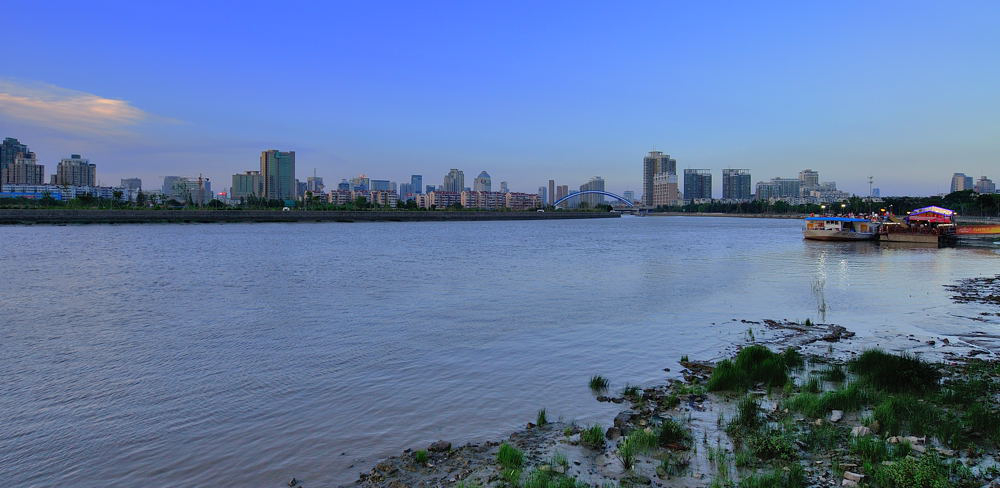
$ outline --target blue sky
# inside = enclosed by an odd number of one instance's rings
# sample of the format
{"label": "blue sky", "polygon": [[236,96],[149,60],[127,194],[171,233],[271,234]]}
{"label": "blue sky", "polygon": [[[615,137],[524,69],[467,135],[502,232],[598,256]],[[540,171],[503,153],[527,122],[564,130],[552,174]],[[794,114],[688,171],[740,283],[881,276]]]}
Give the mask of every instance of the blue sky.
{"label": "blue sky", "polygon": [[27,2],[15,0],[4,4],[17,20],[5,23],[5,60],[0,71],[0,137],[17,137],[33,149],[49,170],[68,153],[81,153],[97,164],[99,179],[109,185],[126,176],[141,176],[146,187],[156,187],[162,175],[207,175],[217,190],[228,186],[231,173],[256,168],[262,149],[296,150],[300,179],[317,172],[330,184],[359,173],[404,182],[411,173],[423,174],[425,183],[438,184],[450,167],[464,169],[468,184],[482,169],[520,191],[534,191],[551,177],[574,188],[596,174],[605,177],[609,191],[640,190],[642,156],[653,147],[673,155],[681,168],[712,168],[718,197],[722,167],[750,168],[755,182],[812,168],[849,191],[867,193],[867,176],[872,175],[885,194],[927,194],[945,192],[952,172],[1000,177],[1000,2],[493,2]]}

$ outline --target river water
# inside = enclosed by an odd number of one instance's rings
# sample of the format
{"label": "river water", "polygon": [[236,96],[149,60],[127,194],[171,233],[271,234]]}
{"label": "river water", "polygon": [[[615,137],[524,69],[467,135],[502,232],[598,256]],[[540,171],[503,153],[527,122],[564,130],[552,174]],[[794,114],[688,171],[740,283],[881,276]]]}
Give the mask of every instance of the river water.
{"label": "river water", "polygon": [[984,306],[953,304],[942,286],[958,279],[1000,273],[1000,255],[995,248],[883,248],[871,243],[823,243],[802,241],[799,221],[734,218],[628,217],[622,219],[491,222],[24,226],[0,227],[0,478],[5,486],[34,487],[177,486],[281,486],[294,475],[311,486],[334,486],[353,481],[377,459],[442,438],[457,443],[496,439],[532,420],[543,406],[552,418],[606,422],[620,406],[595,402],[586,385],[592,373],[608,376],[614,384],[659,382],[682,354],[699,359],[718,358],[747,331],[739,319],[813,319],[844,325],[872,343],[901,336],[938,337],[1000,332],[998,320],[978,317]]}

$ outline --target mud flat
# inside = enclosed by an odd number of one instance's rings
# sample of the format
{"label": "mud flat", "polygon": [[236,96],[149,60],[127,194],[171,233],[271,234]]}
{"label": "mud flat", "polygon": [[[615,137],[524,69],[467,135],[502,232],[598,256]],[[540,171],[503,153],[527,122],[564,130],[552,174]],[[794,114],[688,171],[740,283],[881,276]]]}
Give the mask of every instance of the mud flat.
{"label": "mud flat", "polygon": [[456,446],[442,441],[383,460],[349,486],[371,488],[434,487],[611,487],[644,486],[698,487],[784,487],[867,486],[883,488],[956,486],[957,487],[1000,487],[998,404],[1000,392],[1000,360],[976,358],[976,348],[943,340],[932,353],[920,357],[873,350],[857,351],[851,340],[853,334],[842,326],[773,320],[733,321],[734,326],[747,327],[747,342],[735,347],[732,357],[712,364],[682,357],[667,383],[644,387],[629,385],[612,394],[597,377],[590,382],[595,400],[622,404],[623,410],[606,426],[547,421],[546,412],[504,441]]}

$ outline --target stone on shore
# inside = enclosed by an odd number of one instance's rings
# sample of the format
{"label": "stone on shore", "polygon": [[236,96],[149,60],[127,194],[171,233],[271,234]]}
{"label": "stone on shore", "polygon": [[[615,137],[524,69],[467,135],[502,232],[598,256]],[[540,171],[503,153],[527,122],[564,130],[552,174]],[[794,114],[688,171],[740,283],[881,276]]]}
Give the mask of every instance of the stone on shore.
{"label": "stone on shore", "polygon": [[448,452],[451,448],[451,443],[446,441],[440,440],[433,443],[428,446],[428,451],[433,452]]}
{"label": "stone on shore", "polygon": [[830,418],[830,422],[831,422],[835,423],[840,421],[843,417],[843,411],[839,410],[832,410]]}

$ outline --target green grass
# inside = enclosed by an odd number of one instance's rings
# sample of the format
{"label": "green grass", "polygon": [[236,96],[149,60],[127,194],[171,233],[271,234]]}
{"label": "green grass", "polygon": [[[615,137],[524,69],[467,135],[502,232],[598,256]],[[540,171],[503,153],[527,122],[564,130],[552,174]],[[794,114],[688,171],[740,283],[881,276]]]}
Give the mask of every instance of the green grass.
{"label": "green grass", "polygon": [[536,418],[536,425],[540,426],[544,426],[548,424],[547,415],[546,409],[543,408],[538,411]]}
{"label": "green grass", "polygon": [[605,442],[605,434],[603,429],[600,424],[595,424],[581,432],[581,442],[583,445],[592,449],[599,449],[603,447]]}
{"label": "green grass", "polygon": [[818,394],[821,390],[821,386],[818,378],[812,376],[802,387],[802,391],[804,392]]}
{"label": "green grass", "polygon": [[660,405],[663,409],[667,409],[667,410],[675,408],[680,404],[680,399],[677,394],[677,393],[673,392],[668,395],[661,398]]}
{"label": "green grass", "polygon": [[690,431],[683,425],[671,418],[666,418],[662,423],[657,431],[658,443],[660,447],[677,446],[686,446],[690,445],[692,438]]}
{"label": "green grass", "polygon": [[559,466],[568,467],[569,462],[565,455],[560,452],[556,452],[550,461],[550,464],[554,466]]}
{"label": "green grass", "polygon": [[550,471],[544,471],[539,469],[535,469],[530,473],[522,486],[525,488],[588,488],[587,484],[578,481],[571,477]]}
{"label": "green grass", "polygon": [[777,469],[762,473],[756,473],[741,480],[739,484],[739,488],[804,488],[806,485],[806,478],[804,470],[801,465],[794,463],[789,466],[788,472],[782,469]]}
{"label": "green grass", "polygon": [[877,400],[878,396],[874,391],[856,383],[851,383],[840,389],[830,391],[820,394],[809,392],[803,392],[789,399],[786,403],[787,408],[801,412],[811,417],[817,418],[825,416],[830,410],[856,411]]}
{"label": "green grass", "polygon": [[850,452],[857,456],[863,461],[873,464],[878,464],[883,461],[891,459],[889,445],[881,439],[870,435],[853,438],[850,443]]}
{"label": "green grass", "polygon": [[609,386],[609,381],[604,377],[600,375],[595,375],[591,377],[589,384],[590,389],[596,392],[602,392],[607,390]]}
{"label": "green grass", "polygon": [[807,450],[813,451],[820,450],[829,450],[839,446],[846,440],[846,432],[832,424],[824,423],[823,425],[817,426],[813,424],[808,424],[806,430],[801,434],[800,438],[806,445]]}
{"label": "green grass", "polygon": [[425,450],[418,450],[414,452],[414,458],[415,462],[421,464],[425,464],[428,462],[429,456],[428,452]]}
{"label": "green grass", "polygon": [[637,401],[641,398],[642,394],[642,390],[639,386],[630,384],[626,384],[622,391],[622,396],[632,401]]}
{"label": "green grass", "polygon": [[503,443],[500,447],[497,454],[497,461],[504,470],[519,470],[523,467],[524,459],[524,453],[507,443]]}
{"label": "green grass", "polygon": [[846,373],[841,365],[833,365],[819,372],[820,376],[823,380],[838,383],[843,383],[846,379]]}
{"label": "green grass", "polygon": [[937,389],[942,375],[938,367],[922,360],[910,354],[897,355],[888,353],[878,349],[865,350],[859,357],[852,360],[848,363],[850,371],[858,375],[861,380],[880,390],[897,393],[902,392],[921,393]]}
{"label": "green grass", "polygon": [[732,390],[742,390],[753,386],[757,383],[762,383],[768,386],[782,386],[789,381],[788,372],[789,368],[801,366],[802,356],[795,351],[790,349],[782,354],[776,354],[764,346],[754,345],[742,348],[733,360],[722,360],[716,366],[706,385],[709,391]]}
{"label": "green grass", "polygon": [[793,460],[797,458],[797,451],[793,445],[791,439],[781,431],[777,429],[763,429],[747,436],[746,441],[746,445],[756,458],[762,460],[782,459],[787,460]]}
{"label": "green grass", "polygon": [[932,453],[917,458],[911,457],[906,457],[891,464],[874,466],[874,472],[871,478],[879,488],[969,488],[978,487],[982,483],[977,483],[969,470],[958,462],[947,462]]}
{"label": "green grass", "polygon": [[759,403],[753,396],[748,394],[741,398],[737,404],[736,414],[726,426],[726,432],[731,436],[738,436],[747,434],[757,431],[764,423],[764,418],[760,409]]}
{"label": "green grass", "polygon": [[680,359],[680,362],[684,363],[685,362],[689,362],[689,359],[687,355],[682,355]]}
{"label": "green grass", "polygon": [[459,481],[455,486],[454,488],[481,488],[480,484],[467,481],[462,480],[464,481]]}
{"label": "green grass", "polygon": [[619,443],[618,447],[615,452],[615,456],[619,459],[622,464],[624,470],[631,470],[634,466],[634,462],[637,455],[647,452],[656,447],[657,443],[657,437],[653,432],[649,432],[645,430],[635,430]]}

